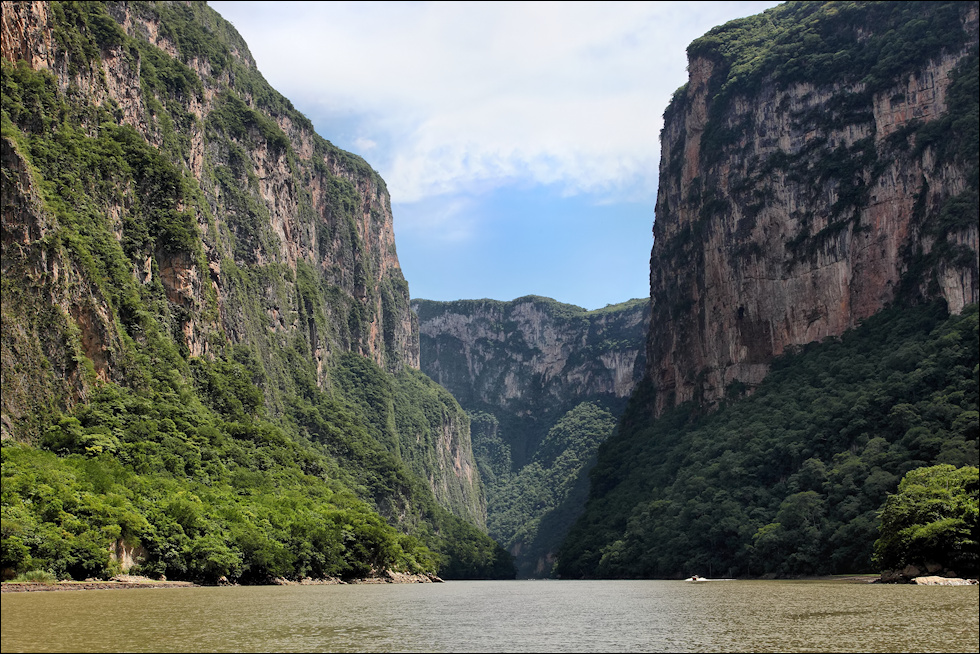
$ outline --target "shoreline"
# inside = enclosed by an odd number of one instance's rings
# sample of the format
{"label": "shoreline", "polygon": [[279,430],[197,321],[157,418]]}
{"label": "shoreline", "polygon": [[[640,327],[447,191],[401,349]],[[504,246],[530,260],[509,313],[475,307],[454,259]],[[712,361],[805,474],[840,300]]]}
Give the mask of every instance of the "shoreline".
{"label": "shoreline", "polygon": [[[867,573],[863,574],[837,575],[832,575],[782,579],[788,581],[810,581],[835,582],[856,584],[875,583],[881,583],[881,575],[876,573]],[[775,580],[781,580],[777,578]]]}
{"label": "shoreline", "polygon": [[0,586],[0,593],[27,592],[50,592],[88,590],[124,589],[141,588],[179,588],[202,587],[194,582],[178,581],[162,581],[147,579],[139,581],[117,581],[113,580],[97,581],[61,581],[52,583],[34,582],[3,582]]}
{"label": "shoreline", "polygon": [[[50,583],[38,582],[18,582],[8,581],[0,583],[0,593],[43,592],[150,588],[154,589],[183,588],[232,587],[241,586],[236,583],[203,584],[187,581],[154,580],[150,578],[125,575],[120,575],[109,580],[63,581]],[[279,578],[267,584],[253,584],[267,586],[392,584],[445,583],[439,576],[429,575],[388,572],[380,576],[345,580],[337,578],[290,580]],[[819,576],[794,578],[773,578],[741,579],[741,581],[786,581],[833,582],[845,584],[885,584],[880,574],[867,573],[863,574]],[[921,581],[911,580],[903,583],[923,585],[977,585],[977,580],[973,579],[930,577],[920,577]]]}
{"label": "shoreline", "polygon": [[[234,587],[240,585],[235,583],[202,584],[188,581],[155,580],[150,578],[127,575],[120,575],[109,580],[63,581],[49,583],[39,582],[20,582],[8,581],[0,583],[0,593],[33,592],[59,592],[66,591],[150,588],[156,589],[175,588]],[[307,578],[299,580],[276,579],[267,584],[255,584],[273,586],[296,585],[348,585],[371,584],[432,583],[443,583],[442,579],[434,575],[401,573],[389,571],[380,576],[347,580],[336,578],[317,579]]]}

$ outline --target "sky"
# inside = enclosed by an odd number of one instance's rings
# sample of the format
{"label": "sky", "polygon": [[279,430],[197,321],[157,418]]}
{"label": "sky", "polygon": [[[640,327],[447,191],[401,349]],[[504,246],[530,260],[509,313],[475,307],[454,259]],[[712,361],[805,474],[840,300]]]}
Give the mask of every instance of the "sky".
{"label": "sky", "polygon": [[718,24],[764,11],[778,2],[297,2],[213,1],[208,4],[240,31],[266,80],[310,120],[321,137],[364,158],[385,179],[391,197],[398,257],[412,297],[444,301],[488,298],[507,301],[526,295],[541,295],[591,310],[649,295],[649,266],[658,176],[662,115],[673,93],[687,81],[686,45]]}

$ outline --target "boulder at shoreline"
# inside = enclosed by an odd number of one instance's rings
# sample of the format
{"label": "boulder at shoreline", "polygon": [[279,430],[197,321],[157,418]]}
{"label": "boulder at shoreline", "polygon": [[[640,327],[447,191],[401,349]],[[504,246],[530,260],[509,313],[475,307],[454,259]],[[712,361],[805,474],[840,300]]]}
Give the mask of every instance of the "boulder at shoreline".
{"label": "boulder at shoreline", "polygon": [[919,576],[911,581],[917,585],[940,586],[953,586],[978,585],[978,580],[974,579],[952,578],[936,576]]}

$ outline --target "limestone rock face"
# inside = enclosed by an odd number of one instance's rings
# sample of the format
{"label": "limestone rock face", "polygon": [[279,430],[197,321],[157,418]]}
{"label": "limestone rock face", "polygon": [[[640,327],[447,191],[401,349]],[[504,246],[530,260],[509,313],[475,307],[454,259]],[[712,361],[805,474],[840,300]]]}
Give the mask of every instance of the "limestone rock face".
{"label": "limestone rock face", "polygon": [[[977,12],[975,3],[959,3],[966,44],[950,48],[882,85],[870,88],[863,69],[835,82],[783,81],[771,74],[741,93],[721,58],[694,54],[689,63],[689,83],[677,93],[665,116],[651,271],[651,291],[654,316],[648,343],[648,371],[657,391],[655,413],[691,399],[709,406],[726,396],[726,388],[751,389],[767,374],[769,361],[789,348],[840,334],[895,300],[942,296],[953,313],[979,300],[977,217],[951,219],[947,207],[976,191],[976,168],[932,144],[930,126],[950,125],[950,89],[955,79],[977,74],[962,70],[977,42]],[[877,26],[861,25],[857,39],[867,39]]]}
{"label": "limestone rock face", "polygon": [[441,303],[423,300],[413,301],[412,305],[419,315],[423,371],[452,392],[462,403],[473,402],[505,407],[529,401],[532,394],[543,400],[602,395],[624,398],[630,395],[643,371],[643,349],[639,340],[629,338],[643,333],[649,322],[649,306],[641,300],[593,312],[531,296],[510,302],[484,300]]}
{"label": "limestone rock face", "polygon": [[[221,67],[205,57],[182,54],[173,29],[165,29],[159,15],[139,4],[109,3],[110,14],[130,36],[146,40],[195,74],[199,82],[178,100],[189,121],[181,130],[183,164],[203,189],[211,212],[196,215],[203,238],[206,267],[183,253],[156,252],[152,255],[170,302],[196,315],[181,324],[187,346],[194,356],[207,352],[207,334],[221,329],[235,342],[245,342],[270,328],[285,338],[310,330],[292,306],[297,303],[296,270],[306,261],[340,301],[325,308],[335,323],[349,322],[354,328],[309,333],[318,360],[335,348],[359,352],[389,370],[419,366],[417,333],[395,249],[390,202],[383,180],[363,161],[326,143],[284,98],[258,98],[259,93],[277,94],[269,88],[236,87],[235,66],[225,61]],[[172,106],[175,99],[144,94],[143,59],[123,45],[104,48],[97,58],[80,63],[74,53],[56,47],[50,4],[43,2],[3,2],[2,55],[9,63],[25,60],[32,69],[51,71],[61,89],[75,88],[95,105],[108,103],[116,107],[121,124],[130,125],[151,144],[162,147],[170,136],[153,100]],[[268,324],[259,326],[239,309],[243,303],[225,272],[243,264],[283,270],[263,288]],[[237,65],[258,72],[244,42],[235,34],[239,45],[226,54]],[[198,20],[211,21],[206,27],[226,37],[234,30],[213,12],[200,7]],[[244,130],[220,124],[228,107],[245,116]],[[213,319],[199,318],[210,301],[219,311]],[[124,215],[129,207],[106,205],[106,211]]]}
{"label": "limestone rock face", "polygon": [[[255,353],[263,375],[266,406],[273,417],[284,413],[287,396],[300,394],[292,360],[313,361],[317,388],[333,393],[332,363],[345,353],[358,353],[392,375],[419,367],[419,332],[396,252],[390,201],[384,180],[360,157],[340,150],[315,133],[311,122],[265,82],[239,33],[204,3],[60,3],[3,1],[0,25],[5,80],[71,110],[73,140],[138,151],[149,172],[108,170],[101,178],[80,180],[88,214],[111,264],[77,255],[57,232],[64,223],[51,201],[50,180],[31,161],[31,130],[61,129],[57,121],[44,128],[45,108],[28,101],[13,120],[16,134],[3,140],[3,401],[3,438],[37,439],[36,415],[72,408],[103,382],[133,383],[123,352],[147,345],[138,317],[145,311],[184,358],[225,356],[239,345]],[[458,506],[482,506],[465,417],[448,395],[434,458],[447,463],[437,470],[420,470],[438,498],[456,497]],[[100,270],[110,270],[133,303],[124,307]]]}
{"label": "limestone rock face", "polygon": [[[650,320],[649,302],[637,300],[591,312],[544,298],[530,296],[507,302],[488,300],[470,300],[451,302],[413,300],[412,305],[419,316],[422,370],[454,395],[467,410],[484,410],[547,423],[546,416],[555,418],[578,402],[603,397],[625,402],[645,372],[644,339]],[[535,444],[512,443],[518,464],[522,462],[521,452]]]}

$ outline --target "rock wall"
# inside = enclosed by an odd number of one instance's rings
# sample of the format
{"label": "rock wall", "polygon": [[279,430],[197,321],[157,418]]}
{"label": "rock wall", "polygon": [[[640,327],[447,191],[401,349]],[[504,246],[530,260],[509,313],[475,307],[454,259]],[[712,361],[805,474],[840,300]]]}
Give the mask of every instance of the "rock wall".
{"label": "rock wall", "polygon": [[421,369],[461,400],[507,407],[533,397],[563,401],[567,398],[606,395],[623,398],[630,395],[643,369],[643,347],[634,337],[644,333],[649,321],[648,303],[636,301],[592,312],[542,298],[530,296],[509,302],[486,300],[449,302],[414,300],[412,306],[419,316],[423,356]]}
{"label": "rock wall", "polygon": [[645,371],[644,344],[650,321],[650,302],[643,298],[593,311],[530,295],[510,302],[483,300],[440,302],[413,300],[412,307],[419,315],[422,370],[454,395],[470,414],[472,448],[486,489],[488,533],[513,555],[519,578],[549,577],[557,548],[583,508],[588,491],[588,471],[594,463],[597,449],[613,432],[618,417]]}
{"label": "rock wall", "polygon": [[[598,397],[626,401],[645,372],[644,338],[650,321],[649,302],[637,300],[591,312],[544,298],[530,296],[507,302],[488,300],[470,300],[451,302],[413,300],[412,306],[419,316],[422,371],[451,392],[467,410],[481,410],[542,423],[545,433],[551,422],[579,402]],[[523,465],[525,453],[530,453],[538,443],[511,442],[517,465]],[[517,438],[512,432],[507,440]]]}
{"label": "rock wall", "polygon": [[[936,132],[951,129],[949,94],[955,78],[976,77],[977,4],[958,3],[963,33],[941,36],[954,45],[882,85],[870,86],[871,71],[857,68],[832,82],[787,81],[775,74],[761,75],[751,88],[739,88],[731,53],[759,45],[748,41],[720,46],[712,56],[695,49],[689,64],[690,82],[676,94],[665,116],[651,271],[651,291],[654,316],[648,343],[648,372],[656,387],[655,414],[687,400],[712,405],[733,391],[751,390],[767,374],[769,361],[789,348],[840,334],[894,301],[941,296],[955,313],[979,298],[977,216],[951,218],[950,205],[960,201],[976,205],[976,167],[935,144]],[[867,42],[881,25],[859,25],[853,28],[857,45]],[[798,22],[769,37],[775,43]]]}
{"label": "rock wall", "polygon": [[[226,279],[222,268],[247,265],[283,266],[286,294],[267,301],[268,324],[261,327],[288,334],[303,329],[302,321],[292,310],[298,294],[294,286],[298,261],[309,262],[344,301],[328,309],[335,323],[344,322],[353,311],[362,319],[357,327],[332,334],[313,334],[315,356],[322,362],[334,347],[359,352],[390,370],[419,365],[417,335],[395,249],[390,202],[383,180],[362,160],[333,147],[314,132],[309,122],[266,85],[236,83],[245,68],[261,79],[244,42],[210,9],[174,3],[187,19],[199,22],[217,38],[230,38],[232,46],[220,64],[194,53],[181,53],[180,35],[147,3],[107,3],[111,15],[130,36],[145,40],[188,68],[199,80],[179,99],[144,93],[141,56],[125,43],[104,47],[95,58],[85,61],[55,43],[56,22],[48,2],[4,2],[2,20],[2,57],[12,63],[25,59],[32,68],[52,71],[61,90],[72,89],[96,105],[109,103],[117,109],[120,123],[133,126],[150,144],[166,148],[168,125],[157,103],[165,105],[168,114],[183,111],[189,120],[179,136],[185,143],[177,155],[205,193],[208,207],[196,215],[208,261],[204,269],[188,258],[159,251],[141,272],[146,277],[155,266],[171,302],[195,313],[182,327],[191,355],[206,353],[209,333],[220,329],[235,342],[247,342],[250,316],[243,316],[232,285]],[[248,239],[236,218],[249,211],[261,219],[261,238]],[[244,114],[245,130],[223,125],[214,115],[230,106]],[[244,197],[231,197],[219,171],[230,169],[232,180],[243,186]],[[218,320],[199,320],[209,301],[208,290],[214,290]],[[106,207],[109,212],[125,213],[124,207]]]}
{"label": "rock wall", "polygon": [[[384,181],[363,159],[339,149],[315,133],[312,124],[263,79],[238,32],[203,2],[48,3],[3,1],[0,22],[5,83],[24,84],[23,95],[52,105],[18,107],[11,137],[3,140],[3,438],[36,439],[44,415],[72,408],[102,383],[139,384],[133,353],[151,347],[141,315],[160,327],[184,358],[228,356],[239,345],[257,353],[269,416],[281,416],[288,398],[304,392],[294,370],[312,360],[316,387],[335,394],[330,370],[338,354],[356,352],[392,375],[419,367],[419,332],[396,253],[390,201]],[[64,225],[55,204],[70,196],[50,191],[58,185],[33,164],[29,143],[35,134],[60,132],[60,119],[73,125],[66,138],[128,151],[132,170],[79,181],[82,209],[113,260],[91,259],[62,240],[78,226]],[[432,460],[453,463],[418,472],[445,504],[480,523],[484,502],[472,458],[467,425],[452,416],[458,408],[449,396]],[[118,294],[111,281],[121,265],[131,273]],[[142,178],[134,162],[149,162]],[[45,115],[56,105],[64,116]]]}

